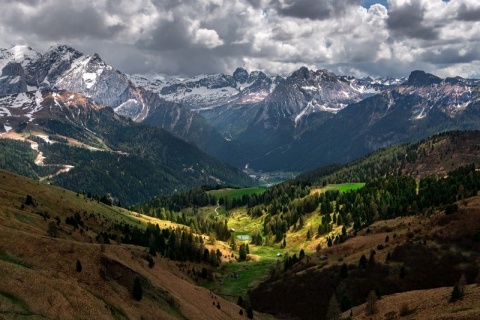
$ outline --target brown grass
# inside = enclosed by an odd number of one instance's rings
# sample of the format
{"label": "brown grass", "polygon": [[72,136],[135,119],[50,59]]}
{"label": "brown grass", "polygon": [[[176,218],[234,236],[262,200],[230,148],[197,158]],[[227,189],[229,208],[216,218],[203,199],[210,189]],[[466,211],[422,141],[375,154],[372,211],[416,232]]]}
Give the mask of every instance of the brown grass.
{"label": "brown grass", "polygon": [[[352,308],[353,319],[406,319],[452,319],[475,320],[480,318],[480,287],[476,285],[468,285],[465,289],[465,293],[464,298],[454,303],[448,303],[452,290],[451,287],[438,288],[427,290],[420,290],[400,293],[382,297],[376,304],[378,308],[378,313],[374,315],[365,315],[365,304]],[[410,308],[411,314],[404,317],[400,317],[400,310],[405,303]],[[346,319],[350,314],[350,310],[342,314]]]}
{"label": "brown grass", "polygon": [[[86,200],[81,195],[42,183],[20,177],[0,170],[0,318],[21,318],[42,319],[49,318],[72,319],[142,319],[225,319],[244,318],[239,315],[240,307],[213,294],[208,290],[197,286],[174,262],[155,256],[155,267],[150,269],[145,258],[146,248],[122,245],[105,245],[103,253],[99,243],[90,243],[89,236],[95,236],[95,231],[81,233],[64,223],[65,218],[78,211],[95,212],[106,221],[110,219],[138,221],[142,224],[159,222],[162,227],[172,225],[164,221],[155,221],[119,208],[109,207],[95,201]],[[50,238],[46,232],[48,223],[57,216],[61,219],[59,238]],[[142,278],[143,298],[140,302],[133,299],[131,290],[135,276]],[[27,194],[31,194],[37,205],[20,208]],[[81,261],[82,270],[79,274],[75,269],[77,259]],[[95,220],[89,219],[86,223],[94,231]],[[49,213],[51,219],[44,219],[38,211]],[[104,278],[100,272],[102,268],[107,271]],[[265,318],[264,314],[256,314],[256,318]],[[220,310],[215,306],[220,303]]]}

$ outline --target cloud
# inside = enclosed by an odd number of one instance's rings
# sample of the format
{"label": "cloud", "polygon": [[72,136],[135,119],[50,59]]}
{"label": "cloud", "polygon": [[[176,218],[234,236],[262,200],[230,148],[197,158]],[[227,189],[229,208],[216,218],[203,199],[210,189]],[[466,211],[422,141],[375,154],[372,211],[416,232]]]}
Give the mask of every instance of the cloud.
{"label": "cloud", "polygon": [[223,44],[223,42],[219,37],[218,33],[215,30],[200,28],[195,31],[195,43],[210,49],[214,48]]}
{"label": "cloud", "polygon": [[23,3],[10,5],[3,11],[2,20],[7,24],[15,28],[16,31],[26,33],[36,34],[47,40],[62,40],[72,38],[82,39],[89,38],[108,38],[113,36],[126,27],[121,22],[108,24],[103,13],[92,6],[79,4],[78,2],[65,0],[60,4],[54,1],[39,2],[31,1],[22,1],[26,4],[31,5],[31,7],[22,6]]}
{"label": "cloud", "polygon": [[127,73],[151,73],[190,76],[203,73],[232,73],[238,66],[264,71],[270,74],[288,74],[303,65],[315,69],[327,68],[342,74],[348,72],[376,76],[406,76],[414,68],[444,75],[459,71],[463,75],[480,75],[480,40],[479,29],[480,3],[476,0],[388,0],[388,7],[385,0],[194,0],[107,0],[85,1],[63,0],[4,0],[0,13],[0,47],[8,47],[15,44],[27,44],[42,52],[55,43],[66,43],[89,55],[97,51],[107,62]]}
{"label": "cloud", "polygon": [[424,40],[432,40],[438,38],[438,31],[434,28],[426,23],[424,17],[426,9],[420,1],[403,2],[399,1],[392,1],[387,22],[387,25],[390,31],[394,33],[394,35],[402,37],[423,39]]}
{"label": "cloud", "polygon": [[480,4],[477,3],[473,4],[469,4],[463,3],[458,7],[457,19],[467,21],[480,21]]}
{"label": "cloud", "polygon": [[297,18],[305,18],[313,20],[324,20],[345,14],[346,11],[353,6],[358,6],[363,2],[360,0],[273,0],[271,3],[277,12],[281,15]]}

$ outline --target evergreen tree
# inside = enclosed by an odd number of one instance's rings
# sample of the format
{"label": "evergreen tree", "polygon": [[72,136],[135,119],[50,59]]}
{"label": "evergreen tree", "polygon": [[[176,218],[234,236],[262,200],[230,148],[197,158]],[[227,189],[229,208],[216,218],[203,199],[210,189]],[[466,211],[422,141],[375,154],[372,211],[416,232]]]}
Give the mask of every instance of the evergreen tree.
{"label": "evergreen tree", "polygon": [[367,263],[368,262],[366,257],[363,253],[359,261],[358,266],[358,267],[362,269],[366,269]]}
{"label": "evergreen tree", "polygon": [[239,260],[241,261],[245,261],[247,256],[246,247],[245,243],[240,245],[239,254]]}
{"label": "evergreen tree", "polygon": [[366,310],[365,310],[367,315],[373,315],[377,313],[378,311],[378,309],[376,305],[377,300],[377,296],[375,292],[375,291],[372,290],[369,294],[367,298],[366,305]]}
{"label": "evergreen tree", "polygon": [[133,297],[138,301],[140,301],[142,299],[143,295],[143,291],[142,289],[140,280],[138,276],[136,276],[134,281],[133,290]]}
{"label": "evergreen tree", "polygon": [[253,310],[251,306],[248,306],[247,309],[247,316],[249,319],[253,319],[254,317],[254,315]]}
{"label": "evergreen tree", "polygon": [[244,301],[242,297],[243,296],[239,296],[237,300],[237,305],[241,306],[242,308],[244,304]]}
{"label": "evergreen tree", "polygon": [[340,317],[341,311],[338,302],[335,297],[335,294],[333,294],[329,302],[329,305],[327,310],[326,319],[329,320],[339,320],[342,318]]}
{"label": "evergreen tree", "polygon": [[454,302],[462,298],[463,294],[458,284],[459,283],[456,283],[453,288],[449,302]]}
{"label": "evergreen tree", "polygon": [[76,266],[76,270],[79,274],[82,270],[82,265],[80,261],[80,260],[77,259]]}

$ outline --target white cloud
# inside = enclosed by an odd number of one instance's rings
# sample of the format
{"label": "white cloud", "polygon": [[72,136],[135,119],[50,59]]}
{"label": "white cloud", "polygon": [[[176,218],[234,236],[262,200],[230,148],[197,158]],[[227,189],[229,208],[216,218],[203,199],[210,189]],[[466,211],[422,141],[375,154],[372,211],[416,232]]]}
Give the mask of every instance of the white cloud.
{"label": "white cloud", "polygon": [[231,72],[240,65],[250,70],[259,69],[271,74],[291,72],[303,65],[312,68],[328,68],[339,73],[350,71],[360,74],[405,76],[414,68],[445,75],[455,72],[462,76],[480,76],[480,34],[480,2],[476,0],[389,0],[389,8],[378,4],[363,9],[359,0],[277,0],[103,0],[79,2],[72,0],[26,0],[20,1],[4,0],[0,14],[0,47],[8,47],[17,43],[28,44],[42,52],[53,43],[67,43],[86,53],[99,52],[103,58],[123,71],[133,73],[152,73],[194,75],[200,73]]}
{"label": "white cloud", "polygon": [[210,49],[214,48],[223,44],[223,42],[220,38],[218,34],[215,30],[201,28],[196,30],[195,35],[195,43],[199,45],[204,46]]}

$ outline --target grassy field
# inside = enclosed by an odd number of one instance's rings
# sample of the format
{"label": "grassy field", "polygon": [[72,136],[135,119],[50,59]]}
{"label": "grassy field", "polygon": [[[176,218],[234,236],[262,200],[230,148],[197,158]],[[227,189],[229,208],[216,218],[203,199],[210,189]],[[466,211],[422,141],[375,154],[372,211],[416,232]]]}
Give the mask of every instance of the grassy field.
{"label": "grassy field", "polygon": [[233,189],[227,188],[228,189],[213,190],[206,192],[211,195],[215,195],[217,198],[221,198],[220,197],[233,199],[233,198],[237,199],[241,199],[243,195],[262,194],[267,189],[261,188],[257,188],[252,187],[252,188]]}
{"label": "grassy field", "polygon": [[346,192],[350,190],[356,190],[361,188],[364,187],[365,183],[345,183],[343,184],[330,184],[324,187],[312,189],[311,193],[322,193],[329,190],[338,190],[342,192]]}
{"label": "grassy field", "polygon": [[361,188],[364,187],[365,183],[346,183],[342,184],[335,184],[327,185],[324,189],[325,191],[330,190],[338,190],[342,192],[345,192],[351,190],[356,190]]}

